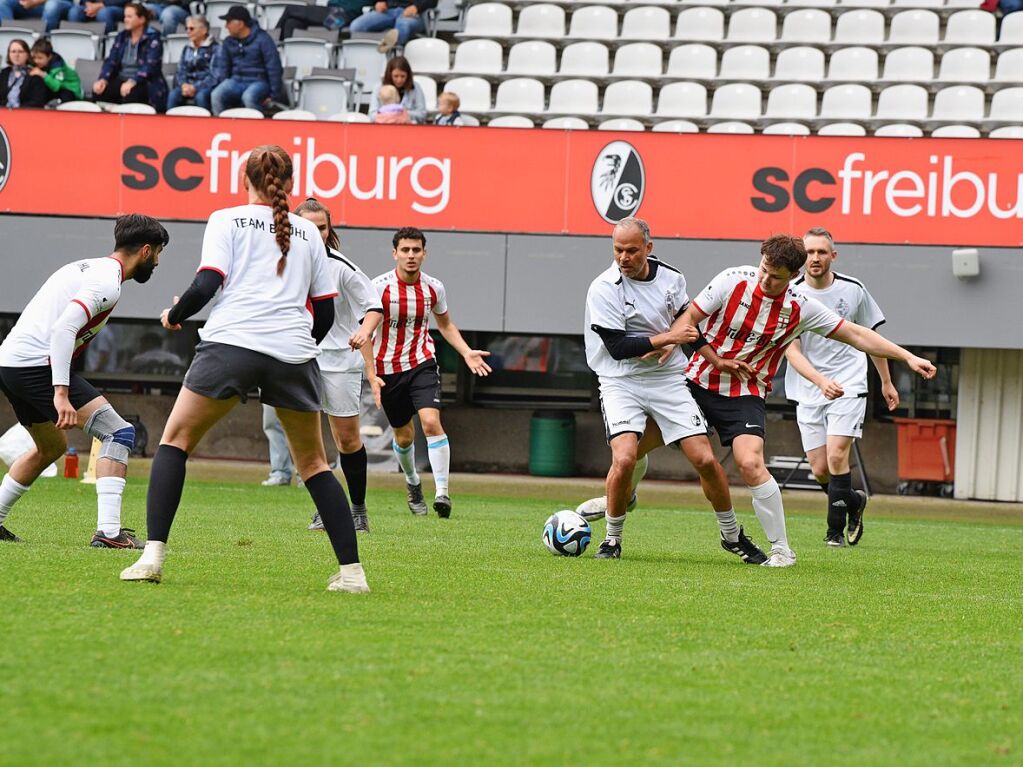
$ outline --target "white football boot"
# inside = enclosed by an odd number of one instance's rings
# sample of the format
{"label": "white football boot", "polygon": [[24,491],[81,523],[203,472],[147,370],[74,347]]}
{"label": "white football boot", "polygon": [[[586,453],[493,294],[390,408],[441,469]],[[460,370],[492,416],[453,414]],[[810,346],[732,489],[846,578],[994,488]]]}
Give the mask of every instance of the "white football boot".
{"label": "white football boot", "polygon": [[369,593],[370,591],[362,565],[358,563],[341,565],[339,572],[331,576],[328,582],[327,590],[354,593]]}
{"label": "white football boot", "polygon": [[[587,500],[577,506],[576,513],[585,519],[590,521],[604,518],[607,507],[607,496],[602,496]],[[634,510],[639,502],[635,491],[630,498],[626,508],[626,512],[630,512]]]}
{"label": "white football boot", "polygon": [[766,567],[790,567],[796,565],[796,555],[791,549],[779,546],[773,546],[767,560],[760,565]]}
{"label": "white football boot", "polygon": [[120,573],[120,579],[123,581],[142,581],[158,583],[162,580],[162,567],[154,563],[146,562],[140,560]]}

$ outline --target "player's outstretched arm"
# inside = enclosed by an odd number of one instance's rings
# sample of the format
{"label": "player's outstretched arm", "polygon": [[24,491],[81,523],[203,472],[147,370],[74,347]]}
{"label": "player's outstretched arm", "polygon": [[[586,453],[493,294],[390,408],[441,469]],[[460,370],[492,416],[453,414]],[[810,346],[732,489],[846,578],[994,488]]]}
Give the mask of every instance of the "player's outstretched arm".
{"label": "player's outstretched arm", "polygon": [[819,372],[802,352],[800,340],[796,339],[787,348],[785,353],[788,363],[803,377],[818,387],[828,400],[833,400],[841,397],[844,393],[842,386],[836,381],[825,376]]}
{"label": "player's outstretched arm", "polygon": [[886,339],[874,331],[845,320],[832,333],[830,337],[848,344],[872,356],[876,356],[905,362],[912,370],[926,379],[933,378],[936,373],[936,368],[930,361],[912,354],[904,348]]}
{"label": "player's outstretched arm", "polygon": [[379,311],[369,311],[364,317],[357,331],[353,334],[349,340],[349,346],[354,350],[360,350],[366,345],[372,346],[371,340],[377,328],[383,320],[383,313]]}
{"label": "player's outstretched arm", "polygon": [[878,373],[882,383],[882,388],[881,390],[889,411],[893,411],[900,405],[900,396],[892,381],[888,362],[887,358],[871,355],[871,359]]}
{"label": "player's outstretched arm", "polygon": [[459,330],[451,320],[449,314],[435,314],[439,331],[445,339],[462,357],[466,364],[473,373],[480,376],[486,376],[491,372],[491,368],[486,362],[484,358],[491,355],[488,351],[471,349],[464,340]]}

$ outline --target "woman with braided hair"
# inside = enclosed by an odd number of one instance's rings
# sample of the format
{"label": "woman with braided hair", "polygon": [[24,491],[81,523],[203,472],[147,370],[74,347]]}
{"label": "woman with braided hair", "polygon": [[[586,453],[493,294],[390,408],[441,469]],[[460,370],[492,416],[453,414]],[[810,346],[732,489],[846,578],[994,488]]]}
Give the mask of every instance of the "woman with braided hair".
{"label": "woman with braided hair", "polygon": [[288,437],[295,463],[322,521],[341,568],[328,580],[328,591],[369,592],[359,559],[355,530],[347,497],[327,464],[320,426],[321,378],[316,360],[317,346],[332,328],[337,287],[328,269],[326,249],[314,223],[289,212],[287,196],[292,187],[292,162],[280,146],[265,145],[253,149],[247,162],[244,182],[249,204],[214,211],[205,230],[199,269],[191,286],[160,318],[165,329],[175,331],[220,292],[200,335],[201,340],[166,425],[152,465],[147,502],[148,540],[140,560],[120,574],[123,581],[161,581],[167,538],[182,495],[187,459],[205,433],[258,386],[263,402],[275,407]]}

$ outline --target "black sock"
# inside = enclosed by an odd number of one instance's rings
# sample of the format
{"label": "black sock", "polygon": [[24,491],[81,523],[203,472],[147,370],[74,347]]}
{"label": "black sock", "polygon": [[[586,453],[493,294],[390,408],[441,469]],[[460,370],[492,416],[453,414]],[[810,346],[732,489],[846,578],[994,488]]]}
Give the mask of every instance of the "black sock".
{"label": "black sock", "polygon": [[326,470],[305,480],[305,486],[312,498],[338,560],[341,565],[359,562],[357,539],[349,503],[341,486],[331,471]]}
{"label": "black sock", "polygon": [[826,495],[829,491],[829,482],[821,482],[818,480],[820,486],[825,493]]}
{"label": "black sock", "polygon": [[352,505],[360,506],[365,504],[367,481],[367,466],[368,462],[366,449],[364,445],[357,451],[349,454],[339,453],[339,459],[340,465],[345,477]]}
{"label": "black sock", "polygon": [[855,511],[859,505],[859,499],[851,488],[851,473],[832,474],[828,487],[828,536],[840,535],[844,532],[846,524],[846,517],[849,510]]}
{"label": "black sock", "polygon": [[187,452],[170,445],[159,445],[152,463],[147,499],[147,540],[167,542],[171,526],[180,503],[186,471]]}

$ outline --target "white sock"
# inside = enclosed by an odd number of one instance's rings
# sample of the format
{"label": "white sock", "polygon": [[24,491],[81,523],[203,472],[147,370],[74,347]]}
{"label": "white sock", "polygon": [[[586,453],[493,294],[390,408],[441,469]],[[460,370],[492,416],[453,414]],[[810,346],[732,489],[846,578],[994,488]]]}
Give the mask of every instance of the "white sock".
{"label": "white sock", "polygon": [[649,463],[647,454],[638,459],[633,470],[631,481],[631,492],[636,493],[639,484],[645,476],[647,472]]}
{"label": "white sock", "polygon": [[620,541],[623,533],[623,529],[626,518],[625,513],[619,517],[613,517],[605,512],[606,530],[606,538]]}
{"label": "white sock", "polygon": [[428,457],[434,477],[436,496],[447,496],[450,459],[450,449],[448,437],[443,434],[438,436],[427,437]]}
{"label": "white sock", "polygon": [[158,568],[162,568],[165,560],[166,550],[166,542],[158,541],[148,540],[142,555],[136,564],[140,564],[152,565]]}
{"label": "white sock", "polygon": [[734,509],[730,509],[727,511],[721,512],[715,511],[721,535],[724,540],[734,543],[738,541],[739,529]]}
{"label": "white sock", "polygon": [[415,466],[415,453],[414,442],[406,448],[400,447],[396,441],[392,441],[392,448],[396,456],[400,466],[405,475],[408,484],[416,485],[420,484],[420,478]]}
{"label": "white sock", "polygon": [[22,485],[11,477],[9,473],[4,475],[2,482],[0,482],[0,525],[2,525],[14,505],[23,494],[29,490],[29,486]]}
{"label": "white sock", "polygon": [[95,485],[96,489],[98,506],[98,518],[97,529],[108,538],[115,538],[120,534],[122,497],[126,482],[124,478],[110,476],[97,478]]}
{"label": "white sock", "polygon": [[787,537],[783,504],[780,489],[775,479],[771,478],[760,486],[750,487],[752,495],[752,503],[757,516],[772,547],[789,548]]}

